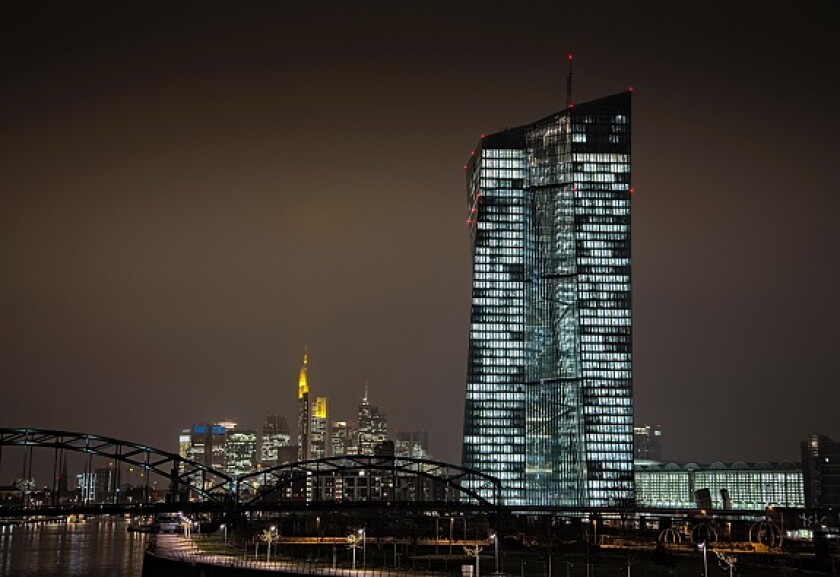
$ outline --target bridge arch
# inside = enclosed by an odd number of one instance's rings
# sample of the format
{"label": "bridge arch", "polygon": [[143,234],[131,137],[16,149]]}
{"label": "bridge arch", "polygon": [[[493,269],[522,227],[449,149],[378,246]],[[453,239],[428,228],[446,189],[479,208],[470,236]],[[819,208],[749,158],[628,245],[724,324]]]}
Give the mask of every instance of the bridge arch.
{"label": "bridge arch", "polygon": [[[269,501],[288,504],[295,503],[373,504],[377,502],[385,504],[420,504],[462,506],[484,509],[498,509],[501,505],[501,484],[497,478],[471,469],[434,460],[404,457],[356,455],[346,455],[288,463],[241,476],[237,480],[241,504],[252,505]],[[240,490],[245,486],[256,487],[251,496]]]}
{"label": "bridge arch", "polygon": [[69,451],[81,453],[91,456],[97,456],[128,464],[144,471],[148,483],[150,472],[169,480],[176,492],[192,492],[194,498],[205,501],[223,503],[229,501],[230,490],[234,485],[234,479],[226,474],[196,462],[183,458],[176,454],[154,448],[146,445],[104,436],[76,432],[27,428],[0,428],[0,450],[5,446],[20,446],[30,448],[51,448],[57,451]]}

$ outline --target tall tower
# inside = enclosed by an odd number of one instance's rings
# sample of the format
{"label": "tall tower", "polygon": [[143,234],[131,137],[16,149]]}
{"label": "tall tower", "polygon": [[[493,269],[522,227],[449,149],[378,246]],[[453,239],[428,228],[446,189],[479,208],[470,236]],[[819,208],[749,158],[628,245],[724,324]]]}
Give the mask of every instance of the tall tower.
{"label": "tall tower", "polygon": [[316,397],[312,413],[310,433],[310,458],[315,459],[323,458],[328,456],[329,438],[328,403],[328,397]]}
{"label": "tall tower", "polygon": [[633,500],[633,423],[631,355],[632,347],[630,285],[630,92],[625,92],[568,108],[533,123],[483,137],[467,166],[468,203],[473,259],[471,319],[462,462],[466,466],[498,477],[502,483],[502,497],[508,505],[600,507],[626,505]]}
{"label": "tall tower", "polygon": [[309,399],[308,372],[308,353],[304,352],[303,363],[299,371],[298,388],[298,460],[306,460],[310,458],[310,442],[311,408]]}
{"label": "tall tower", "polygon": [[282,464],[279,457],[279,451],[280,447],[287,447],[290,443],[289,425],[285,417],[280,415],[268,415],[263,426],[260,448],[261,454],[260,460],[263,468],[269,468]]}
{"label": "tall tower", "polygon": [[376,446],[387,440],[387,418],[385,414],[381,413],[378,406],[370,403],[368,397],[368,387],[366,383],[364,397],[358,408],[358,453],[362,455],[374,455]]}

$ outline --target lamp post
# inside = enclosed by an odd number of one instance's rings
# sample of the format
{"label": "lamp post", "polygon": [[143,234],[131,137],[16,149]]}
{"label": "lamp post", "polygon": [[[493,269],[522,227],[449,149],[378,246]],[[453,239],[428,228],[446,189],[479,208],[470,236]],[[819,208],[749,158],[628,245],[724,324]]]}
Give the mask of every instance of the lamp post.
{"label": "lamp post", "polygon": [[271,544],[279,538],[279,536],[276,531],[276,527],[272,526],[269,530],[265,530],[260,536],[261,540],[267,543],[267,553],[266,562],[270,562]]}
{"label": "lamp post", "polygon": [[699,546],[699,547],[703,552],[704,577],[708,577],[707,553],[707,544],[704,540]]}
{"label": "lamp post", "polygon": [[494,551],[495,569],[495,573],[498,575],[500,571],[499,564],[499,538],[497,533],[493,533],[490,537],[494,543]]}
{"label": "lamp post", "polygon": [[360,545],[360,541],[362,541],[361,534],[364,532],[360,529],[358,533],[350,533],[347,537],[348,546],[352,551],[352,569],[355,570],[356,568],[356,550]]}
{"label": "lamp post", "polygon": [[483,548],[483,547],[476,543],[475,545],[471,546],[464,546],[464,550],[467,555],[475,558],[475,577],[480,577],[480,554]]}
{"label": "lamp post", "polygon": [[362,565],[364,567],[366,567],[366,528],[362,528],[357,531],[361,537],[362,541],[363,554]]}

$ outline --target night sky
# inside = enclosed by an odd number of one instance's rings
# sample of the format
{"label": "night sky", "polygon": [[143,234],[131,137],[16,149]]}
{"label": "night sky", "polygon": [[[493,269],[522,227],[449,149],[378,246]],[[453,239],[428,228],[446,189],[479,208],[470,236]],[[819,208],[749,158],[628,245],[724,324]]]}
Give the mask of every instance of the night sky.
{"label": "night sky", "polygon": [[574,100],[580,102],[633,88],[633,264],[635,421],[663,426],[665,458],[697,461],[798,459],[799,443],[811,430],[840,436],[838,269],[840,29],[836,2],[302,2],[273,0],[217,2],[16,2],[0,7],[0,387],[0,426],[56,428],[115,436],[175,451],[178,432],[194,423],[228,418],[255,429],[270,412],[295,420],[297,370],[308,345],[312,394],[330,396],[333,419],[353,420],[367,380],[372,401],[388,414],[392,430],[428,429],[435,457],[460,462],[470,295],[470,253],[463,165],[482,134],[526,123],[565,107],[566,53],[575,53]]}

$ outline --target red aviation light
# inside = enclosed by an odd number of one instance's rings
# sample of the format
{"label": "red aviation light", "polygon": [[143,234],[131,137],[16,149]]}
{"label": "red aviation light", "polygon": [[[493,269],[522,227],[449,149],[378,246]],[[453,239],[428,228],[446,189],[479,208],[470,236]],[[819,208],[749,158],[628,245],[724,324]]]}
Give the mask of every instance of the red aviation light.
{"label": "red aviation light", "polygon": [[630,187],[629,189],[629,193],[633,194],[634,192],[634,187]]}
{"label": "red aviation light", "polygon": [[573,54],[571,53],[568,54],[568,59],[569,61],[573,60]]}
{"label": "red aviation light", "polygon": [[468,167],[468,166],[466,163],[463,168],[464,168],[465,171]]}
{"label": "red aviation light", "polygon": [[471,152],[471,156],[475,156],[475,150],[474,150],[472,151]]}
{"label": "red aviation light", "polygon": [[482,139],[486,138],[486,134],[482,134],[481,137]]}
{"label": "red aviation light", "polygon": [[634,86],[629,86],[628,89],[629,92],[633,92],[634,90]]}

